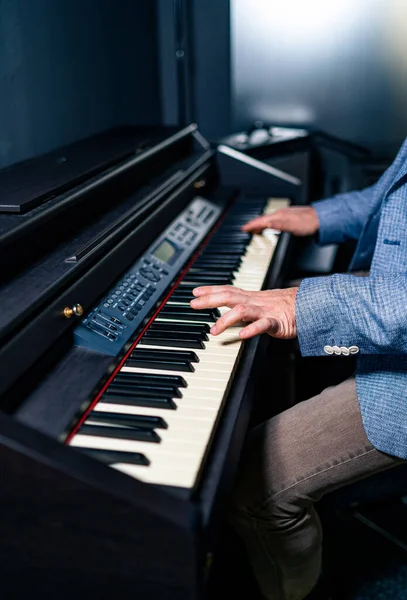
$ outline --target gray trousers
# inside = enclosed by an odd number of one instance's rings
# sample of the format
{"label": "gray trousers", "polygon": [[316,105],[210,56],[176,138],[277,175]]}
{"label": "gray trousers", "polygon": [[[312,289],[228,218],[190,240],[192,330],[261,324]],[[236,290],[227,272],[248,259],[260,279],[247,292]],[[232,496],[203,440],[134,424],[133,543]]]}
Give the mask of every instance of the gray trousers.
{"label": "gray trousers", "polygon": [[231,522],[243,539],[262,593],[269,600],[302,600],[314,586],[320,574],[322,533],[319,519],[313,504],[327,493],[340,487],[402,463],[401,460],[377,451],[368,440],[363,427],[356,392],[355,380],[351,378],[336,386],[328,388],[315,397],[299,403],[255,428],[249,435],[240,466],[233,498]]}

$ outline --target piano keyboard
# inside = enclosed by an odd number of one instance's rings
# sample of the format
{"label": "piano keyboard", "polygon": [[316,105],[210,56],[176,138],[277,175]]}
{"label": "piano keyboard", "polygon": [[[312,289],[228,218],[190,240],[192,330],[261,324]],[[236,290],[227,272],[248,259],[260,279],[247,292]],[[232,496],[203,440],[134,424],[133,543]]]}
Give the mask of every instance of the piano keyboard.
{"label": "piano keyboard", "polygon": [[260,235],[251,235],[241,231],[241,226],[250,219],[287,205],[289,201],[284,199],[270,199],[264,208],[264,200],[251,199],[237,202],[161,310],[108,388],[69,443],[126,474],[151,483],[189,488],[194,486],[203,463],[233,375],[243,343],[238,336],[241,327],[236,326],[216,337],[210,335],[209,330],[224,309],[195,311],[189,307],[193,288],[199,285],[231,284],[250,290],[261,290],[278,238],[278,233],[270,231]]}

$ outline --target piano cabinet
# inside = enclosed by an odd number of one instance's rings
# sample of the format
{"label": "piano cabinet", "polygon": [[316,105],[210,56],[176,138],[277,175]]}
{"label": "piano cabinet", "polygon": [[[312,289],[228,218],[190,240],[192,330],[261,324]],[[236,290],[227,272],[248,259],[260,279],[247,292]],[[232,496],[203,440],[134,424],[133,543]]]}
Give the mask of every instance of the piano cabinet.
{"label": "piano cabinet", "polygon": [[[251,236],[239,230],[245,220],[286,203],[303,203],[301,180],[224,147],[211,148],[194,124],[183,129],[157,132],[127,131],[121,147],[117,137],[109,155],[109,135],[103,138],[104,162],[96,174],[78,160],[70,181],[42,183],[41,194],[50,200],[38,203],[34,193],[22,213],[0,212],[0,248],[11,256],[0,290],[1,379],[0,384],[1,531],[2,589],[6,597],[24,597],[34,589],[43,598],[65,598],[88,594],[96,598],[195,599],[205,598],[205,582],[251,414],[255,381],[264,365],[268,341],[263,337],[242,342],[235,331],[218,339],[210,336],[209,328],[219,315],[218,311],[194,312],[188,306],[194,286],[211,282],[230,283],[253,289],[280,286],[294,243],[288,235]],[[40,234],[45,240],[40,252],[30,252],[31,241]],[[53,161],[48,155],[41,162],[42,174]],[[153,141],[137,150],[144,135]],[[53,230],[62,232],[60,237],[47,234]],[[24,164],[16,176],[25,177]]]}

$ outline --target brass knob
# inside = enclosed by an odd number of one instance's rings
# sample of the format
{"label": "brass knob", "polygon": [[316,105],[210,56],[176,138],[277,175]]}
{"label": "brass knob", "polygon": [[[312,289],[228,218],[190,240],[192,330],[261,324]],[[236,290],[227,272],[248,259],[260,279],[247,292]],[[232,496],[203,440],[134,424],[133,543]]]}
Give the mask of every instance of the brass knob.
{"label": "brass knob", "polygon": [[206,181],[202,179],[203,180],[196,181],[194,184],[194,188],[197,189],[203,188],[206,184]]}
{"label": "brass knob", "polygon": [[81,304],[76,304],[71,307],[65,307],[63,311],[64,316],[68,319],[75,315],[75,316],[79,317],[83,315],[83,308]]}

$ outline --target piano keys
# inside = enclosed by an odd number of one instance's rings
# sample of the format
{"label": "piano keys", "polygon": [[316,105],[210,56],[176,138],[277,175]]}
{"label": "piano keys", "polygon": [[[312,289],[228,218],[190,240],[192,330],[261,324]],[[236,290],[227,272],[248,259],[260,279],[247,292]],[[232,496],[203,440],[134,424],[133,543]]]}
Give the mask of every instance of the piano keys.
{"label": "piano keys", "polygon": [[[210,443],[242,345],[238,335],[239,327],[235,327],[219,336],[212,336],[208,331],[219,315],[219,310],[197,311],[189,308],[193,287],[210,283],[229,284],[256,291],[262,288],[278,239],[277,231],[267,235],[252,235],[240,232],[242,225],[253,217],[287,205],[288,199],[242,199],[233,208],[172,293],[125,363],[69,443],[105,461],[116,469],[146,482],[193,489]],[[136,418],[136,424],[120,422],[123,416]],[[143,426],[137,421],[140,416],[151,420]],[[155,418],[161,425],[160,432],[154,428]]]}
{"label": "piano keys", "polygon": [[[115,133],[110,153],[108,133],[104,138],[103,165],[97,159],[98,171],[87,174],[87,163],[60,190],[53,179],[40,181],[41,202],[32,190],[20,199],[12,197],[13,206],[25,206],[19,213],[0,212],[0,250],[7,259],[0,288],[0,454],[2,462],[0,554],[8,564],[2,583],[3,589],[23,598],[34,588],[46,599],[87,589],[96,597],[108,596],[132,597],[151,600],[198,599],[204,594],[208,555],[213,551],[250,416],[253,386],[267,343],[265,336],[241,342],[237,328],[214,338],[208,330],[219,316],[218,310],[194,311],[189,306],[192,288],[204,283],[229,283],[249,289],[279,286],[290,256],[293,240],[286,234],[247,235],[239,230],[244,221],[287,202],[302,203],[301,182],[280,172],[209,147],[194,124],[180,130],[141,131],[127,132],[123,144]],[[40,173],[51,171],[58,153],[42,158]],[[15,169],[15,190],[19,181],[29,181],[23,166]],[[168,238],[172,224],[181,226]]]}

